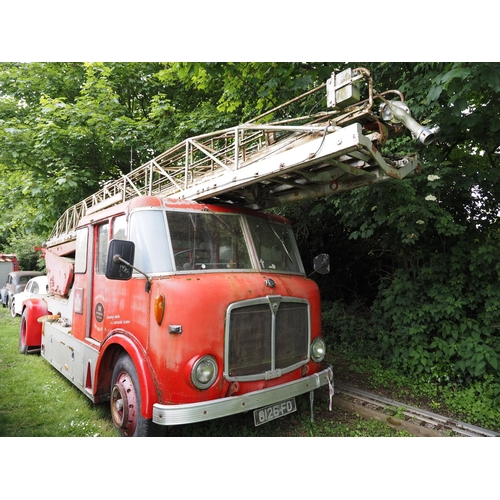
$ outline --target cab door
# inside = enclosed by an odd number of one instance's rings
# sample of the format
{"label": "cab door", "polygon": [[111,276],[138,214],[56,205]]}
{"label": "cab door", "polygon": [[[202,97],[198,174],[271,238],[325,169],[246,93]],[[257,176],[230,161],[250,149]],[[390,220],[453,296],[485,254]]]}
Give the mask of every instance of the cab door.
{"label": "cab door", "polygon": [[109,239],[109,230],[110,226],[109,221],[98,223],[92,227],[94,234],[94,261],[92,281],[91,321],[90,333],[90,337],[98,342],[102,342],[106,336],[105,317],[107,308],[106,297],[106,281],[105,272],[107,257],[107,250]]}
{"label": "cab door", "polygon": [[109,328],[110,320],[115,317],[117,306],[115,302],[116,294],[115,287],[120,286],[119,282],[114,282],[105,278],[105,273],[107,262],[107,257],[109,242],[111,238],[122,239],[126,239],[126,223],[125,216],[123,215],[105,221],[101,221],[92,227],[94,237],[93,241],[94,247],[94,262],[92,280],[92,289],[91,312],[90,337],[98,342],[102,342],[109,333]]}

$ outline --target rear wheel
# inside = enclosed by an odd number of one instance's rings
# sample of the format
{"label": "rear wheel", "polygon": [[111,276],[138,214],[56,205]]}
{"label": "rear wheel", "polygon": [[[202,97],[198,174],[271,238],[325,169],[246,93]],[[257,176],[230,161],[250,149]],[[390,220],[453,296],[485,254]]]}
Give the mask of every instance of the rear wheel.
{"label": "rear wheel", "polygon": [[153,428],[153,422],[141,416],[141,392],[136,369],[131,359],[128,355],[124,354],[118,360],[114,368],[112,378],[110,403],[112,420],[115,428],[121,436],[130,437],[148,436],[152,434]]}

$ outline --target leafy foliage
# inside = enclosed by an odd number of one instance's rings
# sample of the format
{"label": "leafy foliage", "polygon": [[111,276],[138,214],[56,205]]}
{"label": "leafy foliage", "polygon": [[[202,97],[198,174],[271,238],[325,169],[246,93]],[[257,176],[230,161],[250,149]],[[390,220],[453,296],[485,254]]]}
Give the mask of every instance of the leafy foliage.
{"label": "leafy foliage", "polygon": [[445,381],[483,377],[487,373],[496,374],[499,367],[500,337],[497,330],[500,325],[499,309],[500,290],[498,286],[500,263],[498,256],[498,236],[493,240],[477,247],[474,254],[469,253],[470,245],[463,241],[457,242],[448,253],[435,253],[423,262],[413,276],[409,269],[398,269],[390,280],[386,280],[381,287],[378,299],[374,307],[374,321],[380,328],[378,338],[381,349],[396,364],[417,374],[423,373]]}
{"label": "leafy foliage", "polygon": [[382,391],[391,399],[434,412],[441,414],[451,413],[455,419],[488,429],[498,431],[500,427],[500,407],[498,403],[500,392],[500,383],[497,377],[488,374],[481,380],[476,380],[466,385],[454,383],[445,384],[402,373],[400,369],[393,367],[389,369],[379,360],[351,352],[342,354],[337,351],[334,355],[333,366],[340,364],[349,368],[343,368],[344,376],[353,372],[355,378],[360,377],[368,386],[368,390]]}

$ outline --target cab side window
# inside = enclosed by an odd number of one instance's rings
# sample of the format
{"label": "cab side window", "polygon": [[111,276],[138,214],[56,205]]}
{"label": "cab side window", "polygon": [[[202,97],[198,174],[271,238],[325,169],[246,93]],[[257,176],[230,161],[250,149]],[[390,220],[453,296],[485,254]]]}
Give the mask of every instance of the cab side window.
{"label": "cab side window", "polygon": [[88,228],[84,227],[76,230],[76,243],[75,266],[75,273],[85,273],[87,269],[87,252],[88,232]]}
{"label": "cab side window", "polygon": [[126,223],[126,219],[125,215],[123,215],[113,219],[112,223],[113,227],[112,234],[112,239],[127,240]]}
{"label": "cab side window", "polygon": [[107,261],[107,255],[109,235],[109,223],[105,223],[97,226],[97,234],[96,257],[96,273],[100,275],[104,275],[105,273]]}
{"label": "cab side window", "polygon": [[131,214],[130,225],[130,241],[135,242],[135,266],[142,271],[146,273],[155,273],[172,271],[172,265],[170,251],[170,247],[165,224],[165,215],[163,211],[159,210],[141,210]]}

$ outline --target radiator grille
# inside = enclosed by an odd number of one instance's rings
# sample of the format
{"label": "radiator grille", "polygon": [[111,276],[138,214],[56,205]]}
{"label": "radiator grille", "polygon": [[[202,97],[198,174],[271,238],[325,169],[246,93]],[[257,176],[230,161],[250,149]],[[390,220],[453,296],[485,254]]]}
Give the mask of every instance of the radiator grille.
{"label": "radiator grille", "polygon": [[293,298],[286,298],[278,296],[271,296],[264,298],[245,301],[233,305],[229,307],[226,319],[226,375],[228,379],[247,380],[253,380],[273,378],[292,370],[308,361],[309,357],[310,332],[309,325],[309,306],[306,300]]}

